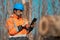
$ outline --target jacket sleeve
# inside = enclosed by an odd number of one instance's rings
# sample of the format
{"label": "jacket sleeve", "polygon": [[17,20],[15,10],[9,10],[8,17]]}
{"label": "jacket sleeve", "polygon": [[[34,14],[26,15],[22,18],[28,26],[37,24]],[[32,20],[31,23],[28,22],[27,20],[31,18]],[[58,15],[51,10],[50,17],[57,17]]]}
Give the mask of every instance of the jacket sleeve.
{"label": "jacket sleeve", "polygon": [[14,27],[14,25],[11,19],[8,19],[6,22],[6,27],[8,31],[9,34],[12,35],[18,34],[17,33],[17,31]]}

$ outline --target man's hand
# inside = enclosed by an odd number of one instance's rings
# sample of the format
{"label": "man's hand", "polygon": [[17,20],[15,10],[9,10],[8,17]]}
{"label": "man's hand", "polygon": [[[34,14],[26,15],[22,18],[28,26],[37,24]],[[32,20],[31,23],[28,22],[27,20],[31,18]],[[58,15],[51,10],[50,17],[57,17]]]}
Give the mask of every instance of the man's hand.
{"label": "man's hand", "polygon": [[20,31],[23,29],[22,25],[19,25],[18,28],[19,32]]}

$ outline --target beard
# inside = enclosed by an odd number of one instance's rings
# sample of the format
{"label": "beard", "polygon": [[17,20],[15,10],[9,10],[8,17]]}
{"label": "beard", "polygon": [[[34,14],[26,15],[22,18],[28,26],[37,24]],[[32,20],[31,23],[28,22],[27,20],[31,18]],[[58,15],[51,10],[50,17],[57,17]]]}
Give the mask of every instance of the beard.
{"label": "beard", "polygon": [[18,14],[17,17],[18,15],[18,19],[21,18],[22,18],[22,14]]}

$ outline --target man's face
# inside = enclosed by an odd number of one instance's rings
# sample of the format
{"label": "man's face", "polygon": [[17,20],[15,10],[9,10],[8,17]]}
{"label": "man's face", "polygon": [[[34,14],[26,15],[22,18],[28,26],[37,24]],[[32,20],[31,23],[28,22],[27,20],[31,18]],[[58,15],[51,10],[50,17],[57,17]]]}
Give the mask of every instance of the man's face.
{"label": "man's face", "polygon": [[16,15],[21,16],[22,14],[23,13],[19,10],[17,10],[16,13]]}

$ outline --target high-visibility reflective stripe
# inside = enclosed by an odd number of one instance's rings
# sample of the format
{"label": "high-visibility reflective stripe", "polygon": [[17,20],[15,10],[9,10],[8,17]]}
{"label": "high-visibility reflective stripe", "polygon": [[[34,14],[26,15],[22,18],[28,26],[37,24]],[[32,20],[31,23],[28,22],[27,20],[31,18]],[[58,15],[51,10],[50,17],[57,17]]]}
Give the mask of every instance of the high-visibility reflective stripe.
{"label": "high-visibility reflective stripe", "polygon": [[14,37],[27,37],[27,35],[26,34],[22,34],[20,35],[10,36],[9,34],[9,38]]}
{"label": "high-visibility reflective stripe", "polygon": [[13,21],[13,17],[12,20],[14,24],[14,26],[17,32],[19,31],[16,25],[14,19]]}

